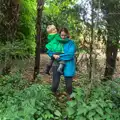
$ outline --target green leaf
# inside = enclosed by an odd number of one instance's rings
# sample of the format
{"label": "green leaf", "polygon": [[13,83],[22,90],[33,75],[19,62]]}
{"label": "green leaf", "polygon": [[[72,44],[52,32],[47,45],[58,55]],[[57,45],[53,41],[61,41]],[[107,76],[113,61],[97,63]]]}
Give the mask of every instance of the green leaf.
{"label": "green leaf", "polygon": [[77,120],[86,120],[86,118],[82,116],[78,116],[74,119]]}
{"label": "green leaf", "polygon": [[94,117],[94,120],[101,120],[101,118],[97,113]]}
{"label": "green leaf", "polygon": [[90,120],[94,120],[92,116],[91,118],[88,119]]}
{"label": "green leaf", "polygon": [[38,118],[37,120],[44,120],[42,118]]}
{"label": "green leaf", "polygon": [[108,103],[109,107],[112,109],[113,108],[113,104],[112,103]]}
{"label": "green leaf", "polygon": [[75,101],[71,101],[66,103],[70,106],[68,107],[73,107],[77,105],[77,102]]}
{"label": "green leaf", "polygon": [[91,104],[90,110],[95,109],[97,106],[98,105],[94,102],[92,103]]}
{"label": "green leaf", "polygon": [[105,108],[105,111],[110,114],[111,114],[111,109],[109,108]]}
{"label": "green leaf", "polygon": [[108,114],[107,114],[103,116],[103,119],[108,120],[110,119],[110,115]]}
{"label": "green leaf", "polygon": [[98,113],[102,116],[103,116],[103,112],[102,108],[98,107],[99,108],[96,108],[97,113]]}
{"label": "green leaf", "polygon": [[93,117],[96,113],[95,111],[90,111],[87,116],[87,118],[89,118]]}
{"label": "green leaf", "polygon": [[77,111],[77,115],[80,115],[84,113],[85,116],[88,110],[86,109],[88,108],[86,108],[82,106],[78,108]]}
{"label": "green leaf", "polygon": [[57,109],[54,113],[55,115],[60,117],[62,115]]}
{"label": "green leaf", "polygon": [[68,109],[67,107],[67,112],[69,116],[73,115],[75,112],[75,110],[74,109],[69,107]]}
{"label": "green leaf", "polygon": [[98,102],[98,104],[101,105],[99,106],[103,108],[107,105],[105,101],[100,99]]}

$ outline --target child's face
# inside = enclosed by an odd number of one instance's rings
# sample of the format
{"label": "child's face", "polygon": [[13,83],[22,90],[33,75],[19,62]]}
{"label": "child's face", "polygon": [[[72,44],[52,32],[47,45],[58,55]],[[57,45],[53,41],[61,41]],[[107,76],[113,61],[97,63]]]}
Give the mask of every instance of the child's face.
{"label": "child's face", "polygon": [[57,29],[53,29],[52,32],[53,33],[57,33]]}
{"label": "child's face", "polygon": [[60,35],[62,39],[68,38],[67,37],[67,35],[63,30]]}

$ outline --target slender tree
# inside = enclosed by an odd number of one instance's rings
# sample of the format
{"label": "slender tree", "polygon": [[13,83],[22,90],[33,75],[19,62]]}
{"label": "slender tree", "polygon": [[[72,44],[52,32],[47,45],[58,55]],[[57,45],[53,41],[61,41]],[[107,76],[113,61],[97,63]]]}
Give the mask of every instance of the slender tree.
{"label": "slender tree", "polygon": [[44,4],[44,0],[37,0],[37,13],[36,28],[36,46],[35,55],[35,59],[34,74],[34,80],[39,73],[40,61],[40,45],[41,41],[40,43],[41,39],[41,21],[43,8]]}
{"label": "slender tree", "polygon": [[[10,42],[12,43],[14,42],[16,38],[17,28],[19,17],[20,0],[8,0],[10,1],[5,0],[1,0],[0,3],[0,11],[2,15],[1,17],[0,26],[0,42],[4,44],[5,46],[6,44],[6,42]],[[6,56],[5,54],[7,53],[3,53],[2,56],[2,58],[4,62],[4,68],[2,70],[2,74],[4,75],[9,73],[11,68],[11,63],[10,61],[12,60],[7,60]]]}
{"label": "slender tree", "polygon": [[112,79],[112,77],[114,73],[116,65],[116,60],[117,56],[118,46],[120,38],[120,10],[119,8],[120,4],[119,0],[108,0],[110,1],[104,0],[99,0],[99,3],[98,1],[98,0],[93,0],[95,1],[95,5],[94,7],[98,5],[99,4],[99,8],[101,11],[103,15],[102,22],[105,22],[101,25],[105,27],[106,31],[104,39],[106,43],[106,63],[104,77],[105,79],[102,80],[107,80]]}
{"label": "slender tree", "polygon": [[104,77],[105,75],[105,81],[107,77],[108,80],[109,79],[111,79],[113,74],[114,74],[114,71],[116,66],[116,62],[118,47],[119,42],[120,38],[120,16],[119,12],[120,12],[119,6],[120,6],[119,0],[107,1],[103,0],[104,6],[103,6],[105,13],[104,13],[106,21],[107,21],[107,25],[106,27],[108,32],[107,33],[106,51],[106,65],[105,72]]}
{"label": "slender tree", "polygon": [[90,48],[90,57],[89,55],[90,61],[90,68],[89,75],[89,79],[92,79],[92,59],[93,45],[93,41],[94,37],[93,30],[94,26],[93,21],[94,17],[93,19],[93,0],[91,0],[91,35]]}

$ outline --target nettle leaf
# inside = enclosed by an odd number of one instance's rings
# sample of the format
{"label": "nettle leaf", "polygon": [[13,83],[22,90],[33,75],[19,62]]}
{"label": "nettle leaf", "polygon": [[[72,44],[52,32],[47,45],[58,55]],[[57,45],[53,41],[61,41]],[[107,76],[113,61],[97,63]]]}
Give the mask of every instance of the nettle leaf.
{"label": "nettle leaf", "polygon": [[67,112],[69,116],[71,116],[76,112],[75,109],[74,109],[70,107],[68,109],[67,107]]}
{"label": "nettle leaf", "polygon": [[84,117],[82,116],[78,116],[74,119],[77,120],[88,120]]}
{"label": "nettle leaf", "polygon": [[94,120],[101,120],[101,118],[97,113],[94,117]]}
{"label": "nettle leaf", "polygon": [[89,118],[93,117],[96,113],[96,111],[93,111],[93,110],[89,112],[87,116],[87,118]]}
{"label": "nettle leaf", "polygon": [[60,111],[56,110],[54,113],[55,115],[60,117],[62,115]]}
{"label": "nettle leaf", "polygon": [[112,109],[113,108],[113,104],[112,103],[108,103],[109,107]]}
{"label": "nettle leaf", "polygon": [[96,111],[99,115],[103,116],[103,111],[101,107],[98,107],[96,110]]}
{"label": "nettle leaf", "polygon": [[80,115],[84,113],[85,116],[87,112],[88,111],[85,107],[81,106],[77,109],[77,115]]}
{"label": "nettle leaf", "polygon": [[111,114],[111,109],[109,108],[105,108],[105,111],[109,114]]}
{"label": "nettle leaf", "polygon": [[43,120],[43,118],[39,118],[36,120]]}
{"label": "nettle leaf", "polygon": [[90,120],[94,120],[94,118],[92,117],[90,118],[88,119]]}
{"label": "nettle leaf", "polygon": [[45,116],[44,114],[45,118],[53,118],[53,115],[49,112],[51,111],[46,110],[45,112]]}
{"label": "nettle leaf", "polygon": [[24,114],[31,115],[33,115],[36,111],[36,109],[31,106],[30,108],[29,106],[26,108],[24,108]]}
{"label": "nettle leaf", "polygon": [[103,108],[107,105],[105,101],[101,101],[100,100],[99,105]]}
{"label": "nettle leaf", "polygon": [[103,119],[108,120],[110,120],[110,115],[109,114],[105,114],[103,117]]}
{"label": "nettle leaf", "polygon": [[70,106],[68,107],[73,107],[77,105],[77,102],[75,101],[71,101],[66,103]]}
{"label": "nettle leaf", "polygon": [[89,103],[91,104],[90,109],[90,110],[95,109],[96,109],[98,105],[94,102]]}

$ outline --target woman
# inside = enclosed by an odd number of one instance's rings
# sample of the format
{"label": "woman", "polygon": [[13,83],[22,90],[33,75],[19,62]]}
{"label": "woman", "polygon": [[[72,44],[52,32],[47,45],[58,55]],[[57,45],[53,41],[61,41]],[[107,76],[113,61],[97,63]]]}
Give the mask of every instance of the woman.
{"label": "woman", "polygon": [[[68,96],[69,95],[73,94],[72,93],[72,81],[73,77],[75,74],[75,60],[74,58],[76,49],[75,46],[74,42],[68,38],[68,37],[69,35],[69,33],[67,29],[66,28],[62,28],[60,31],[60,35],[62,39],[61,41],[63,45],[64,51],[65,52],[59,55],[56,55],[54,52],[48,51],[48,55],[51,57],[54,57],[55,59],[55,60],[52,67],[53,74],[52,87],[52,92],[56,93],[59,85],[61,73],[57,71],[59,65],[59,61],[64,61],[65,63],[63,71],[63,75],[65,79],[66,87]],[[66,42],[66,39],[67,37],[68,39]]]}

